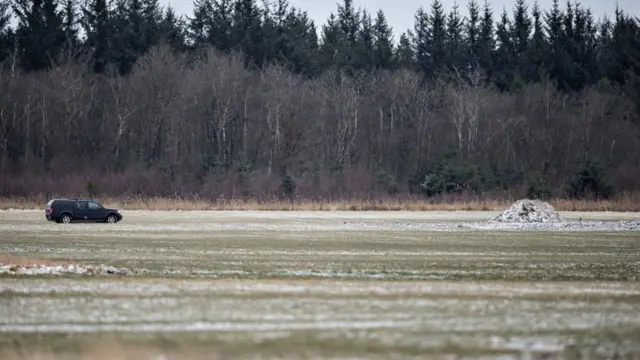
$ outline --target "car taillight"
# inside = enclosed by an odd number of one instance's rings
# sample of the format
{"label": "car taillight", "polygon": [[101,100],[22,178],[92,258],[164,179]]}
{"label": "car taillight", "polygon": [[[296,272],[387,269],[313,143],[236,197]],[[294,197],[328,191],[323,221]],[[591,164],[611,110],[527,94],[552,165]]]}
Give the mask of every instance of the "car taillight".
{"label": "car taillight", "polygon": [[48,210],[48,214],[52,214],[53,213],[53,209],[51,206]]}

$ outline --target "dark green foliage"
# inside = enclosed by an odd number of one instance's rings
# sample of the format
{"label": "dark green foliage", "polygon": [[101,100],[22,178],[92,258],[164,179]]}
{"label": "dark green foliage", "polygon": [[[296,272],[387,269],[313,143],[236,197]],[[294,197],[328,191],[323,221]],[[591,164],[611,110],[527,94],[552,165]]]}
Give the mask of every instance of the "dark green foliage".
{"label": "dark green foliage", "polygon": [[426,173],[421,184],[422,191],[428,197],[443,194],[465,192],[478,192],[481,188],[482,184],[477,167],[463,163],[458,163],[454,161],[447,161],[440,165],[433,171]]}
{"label": "dark green foliage", "polygon": [[464,68],[467,64],[468,61],[465,55],[465,46],[463,36],[463,23],[457,5],[455,5],[447,18],[446,25],[447,29],[446,36],[446,55],[445,66],[451,70]]}
{"label": "dark green foliage", "polygon": [[594,160],[589,160],[584,163],[574,175],[569,184],[567,191],[568,195],[573,198],[577,198],[592,197],[596,199],[608,199],[613,193],[613,188],[608,178],[608,175],[604,166],[600,161]]}
{"label": "dark green foliage", "polygon": [[515,75],[520,78],[527,79],[527,71],[531,68],[529,54],[531,29],[532,25],[528,13],[529,9],[524,0],[517,0],[514,8],[511,26],[509,30],[511,35],[511,41],[509,50],[513,52],[508,56],[513,59],[511,61]]}
{"label": "dark green foliage", "polygon": [[527,71],[526,76],[530,80],[538,82],[542,80],[540,74],[547,71],[547,62],[545,58],[545,53],[548,48],[547,39],[544,30],[541,11],[537,3],[535,3],[532,9],[532,25],[533,29],[532,38],[526,56],[528,57],[530,66],[525,70]]}
{"label": "dark green foliage", "polygon": [[[58,101],[56,93],[36,104],[34,96],[18,101],[29,85],[15,85],[2,111],[21,108],[15,117],[1,117],[7,163],[21,161],[32,152],[46,164],[56,150],[46,137],[64,138],[71,148],[101,152],[117,135],[119,118],[137,106],[143,119],[137,125],[142,133],[118,139],[126,152],[119,153],[117,161],[123,168],[135,159],[149,167],[162,160],[176,185],[184,176],[174,160],[165,159],[168,151],[182,154],[199,150],[189,169],[195,169],[199,181],[214,173],[217,179],[234,169],[262,170],[265,153],[278,152],[279,136],[293,124],[309,132],[299,146],[302,154],[291,171],[297,177],[306,171],[325,172],[334,180],[361,166],[371,177],[371,185],[392,194],[410,186],[429,195],[461,191],[525,189],[530,197],[548,197],[571,177],[570,163],[595,156],[608,158],[610,169],[624,173],[621,167],[637,168],[635,164],[624,164],[621,137],[630,145],[640,134],[640,21],[619,8],[611,19],[601,17],[579,3],[555,1],[549,10],[521,0],[495,13],[488,1],[469,0],[467,6],[444,8],[442,0],[435,0],[419,9],[406,29],[391,29],[383,12],[356,8],[352,0],[341,0],[328,20],[316,26],[307,13],[283,0],[195,0],[193,14],[186,19],[153,0],[0,0],[0,72],[10,68],[29,75],[52,68],[75,50],[84,50],[72,60],[89,59],[92,71],[106,76],[88,76],[64,73],[70,79],[41,80],[45,88],[88,86]],[[612,191],[602,168],[589,162],[572,178],[570,195],[606,197]],[[150,63],[169,59],[177,62],[154,68],[188,75],[204,84],[175,85],[180,81],[154,78],[144,68]],[[122,90],[152,87],[157,93],[141,96],[141,104],[130,104],[106,82],[120,75]],[[211,47],[226,57],[198,75],[190,73],[189,66],[203,60]],[[135,65],[159,44],[167,45],[177,57],[157,57]],[[442,149],[459,142],[465,163],[450,160]],[[88,111],[92,123],[83,125],[78,143],[67,139]],[[452,74],[466,80],[452,93],[442,90]],[[272,64],[277,64],[283,73],[264,80]],[[281,175],[283,191],[295,182],[289,175]],[[483,74],[479,84],[468,85],[475,70]],[[196,144],[176,140],[203,133]],[[250,148],[266,139],[273,149]],[[184,100],[202,89],[206,97]],[[60,121],[65,125],[47,129],[48,121]],[[51,104],[51,115],[34,115]],[[228,72],[224,80],[216,79],[218,68]],[[152,146],[135,148],[149,138],[154,138]],[[277,116],[281,130],[274,132],[273,121]],[[173,107],[190,109],[179,115]],[[300,176],[300,187],[310,186]],[[10,27],[10,14],[14,15],[14,27]],[[429,164],[441,164],[427,171]]]}
{"label": "dark green foliage", "polygon": [[383,169],[378,169],[376,173],[376,182],[387,194],[391,195],[396,194],[399,190],[399,185],[395,177],[391,174]]}
{"label": "dark green foliage", "polygon": [[78,41],[78,16],[76,6],[74,0],[65,0],[64,5],[64,24],[63,26],[65,35],[65,39],[70,46],[75,46]]}
{"label": "dark green foliage", "polygon": [[411,44],[410,37],[407,33],[403,33],[400,37],[399,41],[398,46],[394,55],[394,62],[401,68],[414,70],[416,68],[415,55],[414,51]]}
{"label": "dark green foliage", "polygon": [[449,36],[447,34],[447,22],[442,3],[438,0],[434,0],[431,6],[431,13],[428,19],[429,27],[427,33],[427,44],[428,60],[425,69],[426,76],[431,76],[444,67],[446,67],[447,51],[447,40]]}
{"label": "dark green foliage", "polygon": [[44,70],[56,63],[65,42],[64,15],[64,11],[56,0],[16,0],[14,4],[14,11],[18,19],[18,24],[16,29],[16,33],[20,58],[20,62],[25,70],[32,71]]}
{"label": "dark green foliage", "polygon": [[494,25],[492,10],[487,0],[485,2],[481,22],[478,48],[479,54],[478,53],[480,67],[485,70],[490,78],[492,77],[494,63],[492,55],[495,48]]}
{"label": "dark green foliage", "polygon": [[162,20],[159,24],[159,28],[158,42],[169,45],[172,48],[177,51],[183,51],[185,47],[186,35],[184,21],[182,17],[178,18],[171,7],[167,7]]}
{"label": "dark green foliage", "polygon": [[97,195],[98,193],[98,188],[96,184],[94,182],[90,181],[89,181],[87,185],[86,190],[87,195],[91,197]]}
{"label": "dark green foliage", "polygon": [[296,185],[294,180],[291,175],[287,174],[283,174],[282,179],[281,188],[283,196],[287,199],[292,200],[295,198]]}
{"label": "dark green foliage", "polygon": [[551,198],[551,188],[549,183],[544,177],[539,174],[535,173],[531,173],[526,177],[527,193],[527,198],[532,199],[536,199],[543,200]]}
{"label": "dark green foliage", "polygon": [[421,6],[416,13],[415,18],[415,22],[413,30],[411,34],[411,48],[413,49],[417,69],[426,74],[430,72],[432,68],[431,65],[429,43],[429,19],[427,14]]}
{"label": "dark green foliage", "polygon": [[476,0],[470,0],[468,4],[468,9],[469,17],[464,26],[465,27],[467,60],[472,66],[476,67],[480,66],[480,59],[482,55],[480,33],[480,11],[479,6]]}
{"label": "dark green foliage", "polygon": [[9,27],[9,22],[11,17],[10,8],[10,4],[8,0],[0,0],[0,34],[3,34],[8,31]]}
{"label": "dark green foliage", "polygon": [[9,25],[11,17],[9,0],[0,0],[0,63],[4,60],[9,57],[11,51],[13,40],[13,32]]}
{"label": "dark green foliage", "polygon": [[260,66],[265,62],[265,38],[263,37],[262,30],[261,10],[258,6],[255,0],[235,0],[233,6],[232,23],[231,40],[234,45],[234,50],[240,51],[245,57],[245,64]]}
{"label": "dark green foliage", "polygon": [[354,65],[356,69],[370,72],[375,64],[376,55],[374,42],[375,38],[373,21],[368,12],[363,11],[362,14],[361,26],[358,32],[357,39],[357,44]]}
{"label": "dark green foliage", "polygon": [[[93,70],[101,74],[110,64],[126,75],[138,59],[157,44],[167,44],[177,52],[213,46],[221,52],[237,51],[243,54],[246,66],[259,67],[277,62],[293,72],[315,77],[328,70],[338,69],[347,74],[375,69],[415,68],[428,78],[453,69],[480,68],[499,89],[507,90],[519,83],[540,81],[548,76],[563,91],[578,91],[606,78],[626,89],[628,96],[635,98],[638,85],[634,79],[639,73],[638,19],[618,9],[613,22],[605,17],[598,21],[588,8],[578,3],[569,2],[563,7],[555,0],[551,8],[543,11],[535,1],[517,0],[511,9],[503,8],[495,22],[490,2],[469,0],[465,15],[455,5],[447,15],[440,0],[433,0],[428,9],[418,8],[411,28],[395,38],[384,14],[380,9],[373,18],[366,10],[356,9],[352,0],[343,0],[322,26],[319,39],[315,25],[305,12],[291,6],[288,0],[274,0],[263,3],[256,0],[195,0],[193,15],[185,20],[170,7],[162,8],[157,0],[88,0],[79,4],[72,0],[15,0],[10,10],[8,0],[0,0],[0,59],[6,58],[16,44],[21,65],[24,70],[43,70],[56,61],[63,47],[80,45],[91,54]],[[18,23],[14,30],[8,27],[9,11],[14,10]],[[79,24],[86,37],[80,39]]]}
{"label": "dark green foliage", "polygon": [[344,38],[334,14],[331,14],[325,25],[322,26],[322,44],[320,47],[320,63],[323,68],[326,69],[343,66],[346,62],[346,56],[342,48],[344,43]]}
{"label": "dark green foliage", "polygon": [[382,10],[378,11],[374,26],[374,58],[373,63],[376,68],[391,69],[395,68],[394,56],[393,35],[392,29],[389,26]]}
{"label": "dark green foliage", "polygon": [[86,3],[82,10],[83,16],[81,22],[83,28],[86,34],[85,46],[92,55],[92,63],[93,71],[97,73],[102,73],[111,59],[110,47],[112,43],[110,35],[115,32],[109,13],[106,0],[93,0]]}
{"label": "dark green foliage", "polygon": [[493,73],[495,83],[500,89],[504,90],[508,89],[514,79],[515,65],[517,59],[514,55],[515,53],[513,39],[510,32],[512,26],[507,13],[505,9],[501,15],[500,20],[496,28],[497,48],[494,54],[493,59],[494,70]]}

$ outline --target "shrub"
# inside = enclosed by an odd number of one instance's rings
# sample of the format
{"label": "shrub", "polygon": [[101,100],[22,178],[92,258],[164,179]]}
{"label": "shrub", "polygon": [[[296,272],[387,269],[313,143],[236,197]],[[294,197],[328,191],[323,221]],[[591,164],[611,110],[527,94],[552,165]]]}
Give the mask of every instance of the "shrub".
{"label": "shrub", "polygon": [[472,166],[447,163],[440,166],[437,170],[425,174],[421,186],[423,193],[429,197],[440,194],[453,193],[461,192],[467,190],[478,191],[481,184],[478,178],[476,169]]}
{"label": "shrub", "polygon": [[290,174],[286,174],[282,176],[282,182],[281,186],[283,195],[289,200],[293,200],[295,196],[295,193],[296,185],[293,179]]}
{"label": "shrub", "polygon": [[527,176],[526,184],[527,182],[527,197],[531,199],[548,200],[551,196],[551,190],[549,184],[542,176],[538,174],[530,173]]}
{"label": "shrub", "polygon": [[572,198],[583,198],[591,194],[596,199],[608,199],[613,193],[613,187],[611,185],[604,167],[600,161],[594,160],[588,160],[583,165],[573,176],[568,186],[567,193]]}

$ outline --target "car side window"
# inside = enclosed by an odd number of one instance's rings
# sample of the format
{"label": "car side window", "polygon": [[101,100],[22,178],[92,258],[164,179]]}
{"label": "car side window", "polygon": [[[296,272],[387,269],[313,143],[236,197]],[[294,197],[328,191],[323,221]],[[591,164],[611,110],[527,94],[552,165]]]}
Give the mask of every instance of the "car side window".
{"label": "car side window", "polygon": [[76,204],[76,208],[82,210],[87,209],[87,202],[85,201],[77,201]]}
{"label": "car side window", "polygon": [[100,209],[100,205],[96,204],[98,203],[92,202],[88,202],[89,208],[91,210],[96,210]]}

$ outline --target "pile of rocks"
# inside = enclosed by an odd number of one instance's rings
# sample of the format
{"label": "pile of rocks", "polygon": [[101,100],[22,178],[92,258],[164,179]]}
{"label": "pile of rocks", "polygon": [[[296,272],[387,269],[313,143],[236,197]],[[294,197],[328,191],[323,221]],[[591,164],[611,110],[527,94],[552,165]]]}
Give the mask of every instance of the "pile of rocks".
{"label": "pile of rocks", "polygon": [[511,206],[489,221],[494,223],[498,222],[503,223],[560,223],[564,222],[557,211],[549,203],[536,200],[523,199],[516,202]]}

